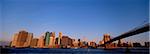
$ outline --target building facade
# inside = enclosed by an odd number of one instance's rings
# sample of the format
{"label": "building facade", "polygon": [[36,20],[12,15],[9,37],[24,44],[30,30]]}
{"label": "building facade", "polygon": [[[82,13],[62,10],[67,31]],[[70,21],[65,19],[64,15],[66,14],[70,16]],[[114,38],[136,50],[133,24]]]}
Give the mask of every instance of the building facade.
{"label": "building facade", "polygon": [[33,33],[28,33],[27,39],[24,45],[26,47],[30,47],[31,42],[33,38]]}
{"label": "building facade", "polygon": [[48,47],[49,45],[50,38],[50,34],[51,33],[47,32],[45,34],[45,46]]}
{"label": "building facade", "polygon": [[44,36],[41,36],[38,41],[37,47],[40,48],[44,48]]}
{"label": "building facade", "polygon": [[67,48],[71,46],[72,46],[72,39],[67,36],[62,36],[61,45],[64,47],[62,48]]}
{"label": "building facade", "polygon": [[18,33],[17,33],[15,34],[14,34],[11,45],[11,47],[15,47],[17,45]]}
{"label": "building facade", "polygon": [[58,43],[59,46],[61,43],[62,36],[62,32],[59,32]]}
{"label": "building facade", "polygon": [[37,48],[38,40],[38,38],[33,38],[31,42],[31,47],[33,48]]}

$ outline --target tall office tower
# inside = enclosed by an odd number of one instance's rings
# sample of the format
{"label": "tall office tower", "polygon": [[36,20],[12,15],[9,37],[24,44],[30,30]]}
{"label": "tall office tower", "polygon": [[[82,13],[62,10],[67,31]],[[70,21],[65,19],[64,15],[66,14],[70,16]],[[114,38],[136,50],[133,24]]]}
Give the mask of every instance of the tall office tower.
{"label": "tall office tower", "polygon": [[110,35],[108,34],[104,34],[103,38],[104,37],[103,39],[105,43],[106,42],[110,40]]}
{"label": "tall office tower", "polygon": [[14,34],[11,45],[11,47],[15,47],[17,45],[18,33],[17,33],[15,34]]}
{"label": "tall office tower", "polygon": [[41,36],[38,41],[38,43],[37,47],[39,48],[43,48],[44,46],[44,36]]}
{"label": "tall office tower", "polygon": [[50,38],[50,33],[48,32],[46,32],[45,37],[45,46],[48,47],[50,39],[49,36]]}
{"label": "tall office tower", "polygon": [[50,38],[49,36],[50,40],[49,43],[49,47],[52,48],[53,46],[53,41],[52,32]]}
{"label": "tall office tower", "polygon": [[52,41],[52,45],[55,46],[55,32],[52,32],[52,37],[53,37]]}
{"label": "tall office tower", "polygon": [[33,37],[33,33],[28,33],[27,39],[24,45],[26,47],[30,47],[31,42]]}
{"label": "tall office tower", "polygon": [[51,47],[52,49],[54,45],[55,47],[55,32],[51,32],[49,44],[50,49]]}
{"label": "tall office tower", "polygon": [[62,36],[62,32],[59,32],[58,43],[59,46],[61,43]]}
{"label": "tall office tower", "polygon": [[50,38],[49,45],[50,48],[54,48],[52,47],[55,46],[55,32],[51,32],[50,34],[51,34],[49,38]]}
{"label": "tall office tower", "polygon": [[28,33],[29,32],[24,31],[20,31],[18,35],[17,43],[16,47],[24,47],[25,42],[27,41]]}
{"label": "tall office tower", "polygon": [[31,46],[32,48],[36,48],[37,47],[38,39],[37,38],[33,38],[31,42]]}
{"label": "tall office tower", "polygon": [[50,34],[49,40],[50,38],[49,43],[49,45],[47,46],[51,47],[52,45],[53,38],[52,35],[52,31]]}

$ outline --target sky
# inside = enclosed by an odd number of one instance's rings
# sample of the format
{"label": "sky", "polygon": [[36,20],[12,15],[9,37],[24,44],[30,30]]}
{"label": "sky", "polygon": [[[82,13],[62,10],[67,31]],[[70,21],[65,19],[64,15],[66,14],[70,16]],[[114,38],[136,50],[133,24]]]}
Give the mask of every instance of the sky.
{"label": "sky", "polygon": [[[37,38],[41,36],[47,31],[52,32],[56,32],[56,36],[58,36],[58,32],[62,32],[64,36],[65,35],[66,35],[72,38],[78,38],[83,39],[83,37],[85,37],[89,40],[97,39],[98,41],[102,40],[103,36],[103,34],[107,34],[106,33],[110,34],[112,38],[116,37],[122,34],[123,33],[128,31],[143,24],[149,20],[149,1],[147,0],[1,0],[0,7],[0,20],[1,18],[0,25],[0,34],[1,38],[0,40],[5,41],[10,41],[15,33],[17,33],[21,30],[25,30],[31,33],[33,33],[35,38]],[[148,32],[137,35],[135,36],[137,37],[130,37],[126,40],[137,41],[147,41],[149,37]]]}

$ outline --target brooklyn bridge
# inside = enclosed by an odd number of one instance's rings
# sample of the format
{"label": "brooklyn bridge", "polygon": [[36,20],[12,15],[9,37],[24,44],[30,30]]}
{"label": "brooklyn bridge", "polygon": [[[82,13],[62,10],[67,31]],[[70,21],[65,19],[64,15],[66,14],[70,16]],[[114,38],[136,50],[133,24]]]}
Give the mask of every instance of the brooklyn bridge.
{"label": "brooklyn bridge", "polygon": [[120,35],[114,38],[109,40],[110,41],[105,41],[104,39],[104,44],[99,45],[101,46],[105,46],[105,48],[107,48],[109,44],[115,41],[120,40],[124,38],[125,38],[136,35],[142,33],[150,31],[149,30],[149,23],[148,23],[146,24],[145,24],[141,26],[135,28],[131,30]]}

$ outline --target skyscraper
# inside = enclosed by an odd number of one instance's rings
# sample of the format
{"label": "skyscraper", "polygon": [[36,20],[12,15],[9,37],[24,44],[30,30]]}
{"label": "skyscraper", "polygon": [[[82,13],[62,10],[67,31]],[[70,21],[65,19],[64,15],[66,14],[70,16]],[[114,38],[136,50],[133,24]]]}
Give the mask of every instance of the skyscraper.
{"label": "skyscraper", "polygon": [[52,40],[52,45],[55,46],[55,32],[52,32],[53,42]]}
{"label": "skyscraper", "polygon": [[33,37],[33,33],[28,33],[27,39],[24,45],[26,47],[30,47],[31,42]]}
{"label": "skyscraper", "polygon": [[52,48],[53,40],[52,33],[51,31],[50,35],[49,39],[50,37],[49,43],[49,47]]}
{"label": "skyscraper", "polygon": [[18,33],[17,33],[15,34],[14,34],[11,45],[11,47],[15,47],[17,45]]}
{"label": "skyscraper", "polygon": [[45,46],[48,47],[50,39],[50,33],[48,32],[46,32],[45,37]]}
{"label": "skyscraper", "polygon": [[41,36],[38,41],[38,43],[37,47],[42,48],[44,47],[44,36]]}
{"label": "skyscraper", "polygon": [[15,34],[11,44],[11,47],[29,47],[31,43],[31,41],[33,37],[33,33],[29,33],[23,30],[22,31],[18,31],[20,32]]}
{"label": "skyscraper", "polygon": [[59,46],[61,43],[62,36],[62,32],[59,32],[58,43]]}
{"label": "skyscraper", "polygon": [[54,45],[55,47],[55,32],[51,32],[50,35],[51,33],[50,37],[49,46],[51,48],[53,48]]}
{"label": "skyscraper", "polygon": [[16,48],[17,47],[26,47],[24,45],[27,40],[28,34],[28,32],[24,31],[20,31],[18,35],[17,42]]}

